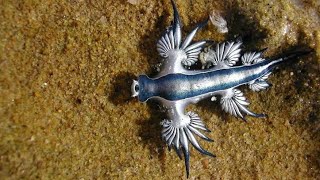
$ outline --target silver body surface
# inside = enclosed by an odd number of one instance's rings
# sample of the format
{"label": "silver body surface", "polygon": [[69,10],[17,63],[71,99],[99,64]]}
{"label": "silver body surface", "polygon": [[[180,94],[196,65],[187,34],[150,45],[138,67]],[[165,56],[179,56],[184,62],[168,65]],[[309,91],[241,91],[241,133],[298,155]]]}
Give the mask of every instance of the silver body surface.
{"label": "silver body surface", "polygon": [[[209,98],[214,102],[218,97],[223,110],[232,115],[240,118],[244,120],[246,115],[257,117],[265,117],[265,115],[252,112],[247,107],[249,103],[242,93],[237,87],[244,85],[248,85],[251,90],[256,91],[264,90],[270,85],[266,80],[275,66],[289,58],[282,58],[275,60],[267,60],[262,57],[262,52],[241,52],[241,42],[223,42],[212,46],[206,41],[193,42],[192,40],[196,33],[206,22],[201,23],[192,30],[182,42],[181,29],[182,25],[174,2],[172,1],[174,13],[174,19],[172,24],[163,35],[158,42],[157,47],[159,53],[162,58],[161,69],[157,76],[150,78],[145,75],[141,75],[132,83],[132,96],[137,96],[141,103],[151,99],[159,101],[166,110],[167,114],[167,118],[160,123],[163,126],[162,137],[167,144],[169,149],[173,148],[181,159],[184,154],[187,176],[189,176],[189,143],[203,154],[215,157],[213,154],[203,149],[197,141],[196,136],[207,141],[213,141],[202,132],[210,132],[206,127],[197,114],[193,112],[185,112],[186,105],[195,104],[204,99]],[[203,68],[190,70],[190,66],[200,62]]]}

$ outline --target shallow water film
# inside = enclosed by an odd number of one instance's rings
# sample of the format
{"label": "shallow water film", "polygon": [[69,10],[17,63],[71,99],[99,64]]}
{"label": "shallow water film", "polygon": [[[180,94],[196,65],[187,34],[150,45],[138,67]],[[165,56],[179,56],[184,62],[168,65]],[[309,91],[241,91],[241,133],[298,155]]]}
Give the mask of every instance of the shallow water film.
{"label": "shallow water film", "polygon": [[[161,138],[161,128],[160,123],[165,117],[156,103],[141,103],[136,99],[131,97],[130,87],[132,80],[141,74],[155,74],[160,58],[156,49],[156,42],[172,19],[173,15],[170,0],[72,0],[68,1],[52,0],[1,0],[0,5],[0,179],[178,179],[185,178],[184,162],[178,158],[174,152],[170,152]],[[200,144],[207,150],[217,155],[216,159],[204,156],[191,147],[190,177],[196,179],[318,179],[320,175],[320,6],[319,0],[231,0],[227,1],[195,0],[175,0],[183,23],[183,34],[190,32],[197,23],[214,14],[222,17],[227,24],[227,29],[221,29],[214,25],[214,19],[196,35],[196,40],[209,39],[217,42],[240,37],[244,44],[244,50],[256,50],[268,48],[265,52],[265,57],[276,57],[296,49],[313,49],[313,53],[282,65],[274,71],[268,80],[273,86],[265,91],[254,93],[246,87],[241,88],[250,103],[250,110],[266,113],[268,118],[249,118],[246,123],[225,113],[217,102],[205,101],[187,108],[198,113],[212,132],[207,134],[214,142]]]}

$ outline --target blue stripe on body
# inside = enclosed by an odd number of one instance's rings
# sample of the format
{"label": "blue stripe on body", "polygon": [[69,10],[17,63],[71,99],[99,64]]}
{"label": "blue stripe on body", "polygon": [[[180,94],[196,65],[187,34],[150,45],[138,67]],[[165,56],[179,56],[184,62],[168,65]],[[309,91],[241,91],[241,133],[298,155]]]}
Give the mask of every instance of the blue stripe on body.
{"label": "blue stripe on body", "polygon": [[260,77],[270,71],[272,69],[265,67],[261,72],[257,73],[252,73],[257,71],[261,67],[266,65],[271,62],[269,61],[249,66],[243,66],[235,67],[228,69],[224,69],[201,73],[193,75],[177,74],[169,74],[165,76],[153,80],[144,75],[139,77],[139,84],[140,88],[139,93],[139,100],[144,101],[153,96],[158,96],[171,101],[179,100],[197,96],[211,92],[221,91],[247,83]]}

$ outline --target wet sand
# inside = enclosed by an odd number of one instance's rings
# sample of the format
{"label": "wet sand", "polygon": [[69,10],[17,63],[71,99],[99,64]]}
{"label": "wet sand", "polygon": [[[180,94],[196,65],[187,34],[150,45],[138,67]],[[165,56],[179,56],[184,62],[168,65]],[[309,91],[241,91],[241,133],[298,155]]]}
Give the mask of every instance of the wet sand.
{"label": "wet sand", "polygon": [[[130,96],[130,82],[140,74],[154,74],[156,64],[160,59],[156,50],[156,42],[172,19],[171,5],[169,0],[153,1],[138,1],[136,5],[125,1],[74,0],[70,1],[37,1],[31,0],[21,1],[5,0],[0,3],[0,179],[170,179],[185,178],[184,162],[179,159],[174,152],[169,152],[160,137],[161,129],[160,122],[165,116],[158,111],[156,103],[140,103]],[[197,112],[212,131],[207,135],[216,141],[211,143],[200,141],[203,147],[218,156],[214,159],[202,155],[191,147],[191,179],[316,179],[320,177],[320,30],[320,6],[317,0],[306,2],[299,0],[262,1],[258,2],[252,0],[244,1],[236,0],[223,3],[218,1],[192,0],[188,1],[176,0],[184,26],[184,33],[189,32],[195,24],[207,18],[210,12],[220,10],[228,22],[229,34],[219,34],[211,23],[199,32],[195,39],[207,39],[218,41],[242,37],[246,50],[267,49],[264,56],[275,57],[293,49],[312,48],[315,52],[296,61],[289,62],[274,71],[268,80],[273,86],[265,91],[257,93],[250,91],[247,87],[241,88],[250,102],[250,110],[268,114],[268,118],[259,119],[249,117],[246,123],[223,112],[219,104],[215,102],[205,101],[187,109]]]}

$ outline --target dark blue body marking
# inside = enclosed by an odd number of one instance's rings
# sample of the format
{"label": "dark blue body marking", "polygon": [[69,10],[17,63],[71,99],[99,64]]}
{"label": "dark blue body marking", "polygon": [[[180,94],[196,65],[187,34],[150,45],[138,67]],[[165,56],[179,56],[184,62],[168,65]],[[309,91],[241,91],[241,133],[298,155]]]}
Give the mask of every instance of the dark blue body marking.
{"label": "dark blue body marking", "polygon": [[[222,82],[218,82],[216,81],[220,79],[228,79],[228,76],[235,74],[239,74],[245,71],[255,70],[270,63],[270,61],[265,61],[260,63],[249,66],[233,67],[235,68],[217,70],[211,71],[204,73],[200,73],[192,75],[180,74],[169,74],[165,76],[161,77],[157,79],[151,79],[144,75],[139,76],[140,91],[139,98],[140,101],[145,101],[151,97],[158,96],[170,101],[180,100],[208,93],[213,92],[224,90],[237,86],[241,84],[245,84],[258,78],[264,75],[270,71],[274,65],[270,66],[259,73],[248,73],[250,74],[241,78],[231,78],[230,81]],[[200,84],[203,82],[217,82],[211,85],[207,86]]]}

